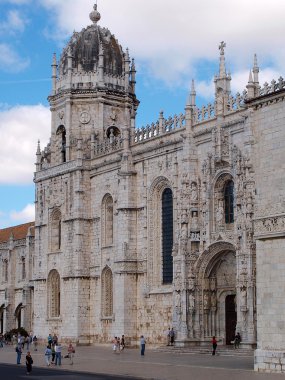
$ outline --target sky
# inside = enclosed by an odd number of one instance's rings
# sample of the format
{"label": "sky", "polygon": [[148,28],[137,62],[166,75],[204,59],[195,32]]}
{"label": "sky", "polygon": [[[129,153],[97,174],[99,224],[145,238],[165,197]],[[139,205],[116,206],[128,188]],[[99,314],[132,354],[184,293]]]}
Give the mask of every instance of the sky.
{"label": "sky", "polygon": [[[166,117],[183,112],[192,79],[195,83],[198,105],[207,104],[214,99],[213,76],[218,73],[219,53],[218,47],[221,41],[226,41],[225,57],[227,70],[232,76],[231,87],[233,96],[238,91],[242,92],[248,81],[249,71],[253,64],[253,55],[257,54],[260,71],[260,84],[285,76],[285,47],[284,43],[285,29],[285,0],[240,0],[233,2],[225,0],[121,0],[98,0],[98,10],[101,14],[99,25],[110,29],[124,49],[129,48],[130,56],[135,59],[137,72],[136,94],[141,103],[138,111],[136,125],[140,127],[157,120],[162,109]],[[58,57],[74,30],[78,31],[91,23],[89,16],[95,0],[0,0],[0,229],[34,220],[34,187],[33,182],[35,155],[38,139],[42,148],[47,144],[50,134],[50,114],[47,98],[51,90],[51,64],[53,52]]]}

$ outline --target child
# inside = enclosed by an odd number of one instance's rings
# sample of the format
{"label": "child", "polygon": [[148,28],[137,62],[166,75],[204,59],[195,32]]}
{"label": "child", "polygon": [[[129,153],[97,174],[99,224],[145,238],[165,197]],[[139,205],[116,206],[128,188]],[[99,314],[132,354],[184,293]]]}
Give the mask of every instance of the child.
{"label": "child", "polygon": [[29,351],[27,353],[26,360],[26,364],[27,374],[29,375],[31,373],[32,369],[33,360]]}

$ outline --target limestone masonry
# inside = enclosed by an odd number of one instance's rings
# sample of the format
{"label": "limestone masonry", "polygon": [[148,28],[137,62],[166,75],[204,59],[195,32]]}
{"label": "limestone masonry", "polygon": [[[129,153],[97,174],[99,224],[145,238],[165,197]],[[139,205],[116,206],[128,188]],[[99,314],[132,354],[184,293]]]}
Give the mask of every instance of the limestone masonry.
{"label": "limestone masonry", "polygon": [[108,29],[99,26],[100,15],[95,5],[90,17],[93,24],[72,35],[58,62],[54,55],[52,66],[52,91],[49,97],[52,117],[50,142],[43,150],[38,143],[34,181],[36,189],[36,223],[0,230],[1,277],[0,282],[0,319],[2,332],[22,326],[43,339],[50,333],[57,333],[61,340],[84,344],[108,342],[116,335],[125,334],[128,344],[135,344],[142,333],[150,344],[164,344],[167,327],[175,327],[177,346],[208,345],[213,334],[225,344],[231,343],[237,331],[242,335],[242,347],[255,347],[255,369],[259,371],[285,372],[285,93],[285,82],[282,77],[260,87],[258,65],[256,55],[245,91],[234,96],[230,93],[231,77],[226,70],[224,41],[220,44],[219,71],[215,78],[215,102],[197,108],[194,81],[183,113],[166,118],[161,111],[157,121],[140,129],[135,125],[137,107],[135,64]]}

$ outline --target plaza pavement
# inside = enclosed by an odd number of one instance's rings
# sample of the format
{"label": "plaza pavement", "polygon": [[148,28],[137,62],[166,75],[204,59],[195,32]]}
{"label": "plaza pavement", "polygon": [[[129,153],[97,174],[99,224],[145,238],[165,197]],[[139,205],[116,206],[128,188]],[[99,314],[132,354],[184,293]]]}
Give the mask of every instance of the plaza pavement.
{"label": "plaza pavement", "polygon": [[[130,349],[126,348],[124,352],[119,354],[112,353],[112,344],[107,346],[76,347],[76,351],[73,365],[69,365],[69,359],[63,359],[61,368],[66,370],[75,371],[82,371],[90,373],[117,375],[122,375],[130,379],[135,378],[158,380],[212,380],[216,379],[223,380],[284,380],[284,374],[267,374],[257,373],[253,371],[253,356],[241,357],[235,355],[229,356],[218,355],[213,357],[209,354],[168,352],[163,352],[146,347],[146,354],[144,357],[140,356],[139,349]],[[16,364],[16,352],[12,346],[7,346],[0,350],[0,363]],[[44,355],[45,347],[40,345],[37,352],[31,351],[34,362],[34,366],[33,375],[36,376],[36,367],[45,367]],[[26,348],[22,357],[22,363],[25,363]],[[63,346],[63,357],[66,352],[67,348]],[[53,367],[49,367],[49,371],[53,372]]]}

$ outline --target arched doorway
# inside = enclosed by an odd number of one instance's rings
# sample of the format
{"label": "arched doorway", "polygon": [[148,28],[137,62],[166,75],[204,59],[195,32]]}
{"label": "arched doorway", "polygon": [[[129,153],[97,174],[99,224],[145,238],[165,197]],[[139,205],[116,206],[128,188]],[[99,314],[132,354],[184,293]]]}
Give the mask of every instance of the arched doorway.
{"label": "arched doorway", "polygon": [[235,298],[236,298],[235,294],[230,294],[232,295],[227,295],[225,301],[225,320],[226,340],[226,344],[229,345],[234,339],[236,327],[237,319],[236,307],[236,303]]}
{"label": "arched doorway", "polygon": [[22,327],[21,324],[22,326],[22,304],[19,304],[16,309],[15,312],[16,324],[16,328],[18,328],[18,329]]}
{"label": "arched doorway", "polygon": [[235,331],[237,317],[236,316],[235,298],[236,292],[236,258],[234,246],[226,242],[221,241],[215,243],[206,250],[200,259],[200,267],[199,269],[202,293],[201,291],[201,303],[204,306],[200,315],[200,323],[203,327],[201,339],[208,341],[214,335],[223,340],[224,343],[229,344]]}

